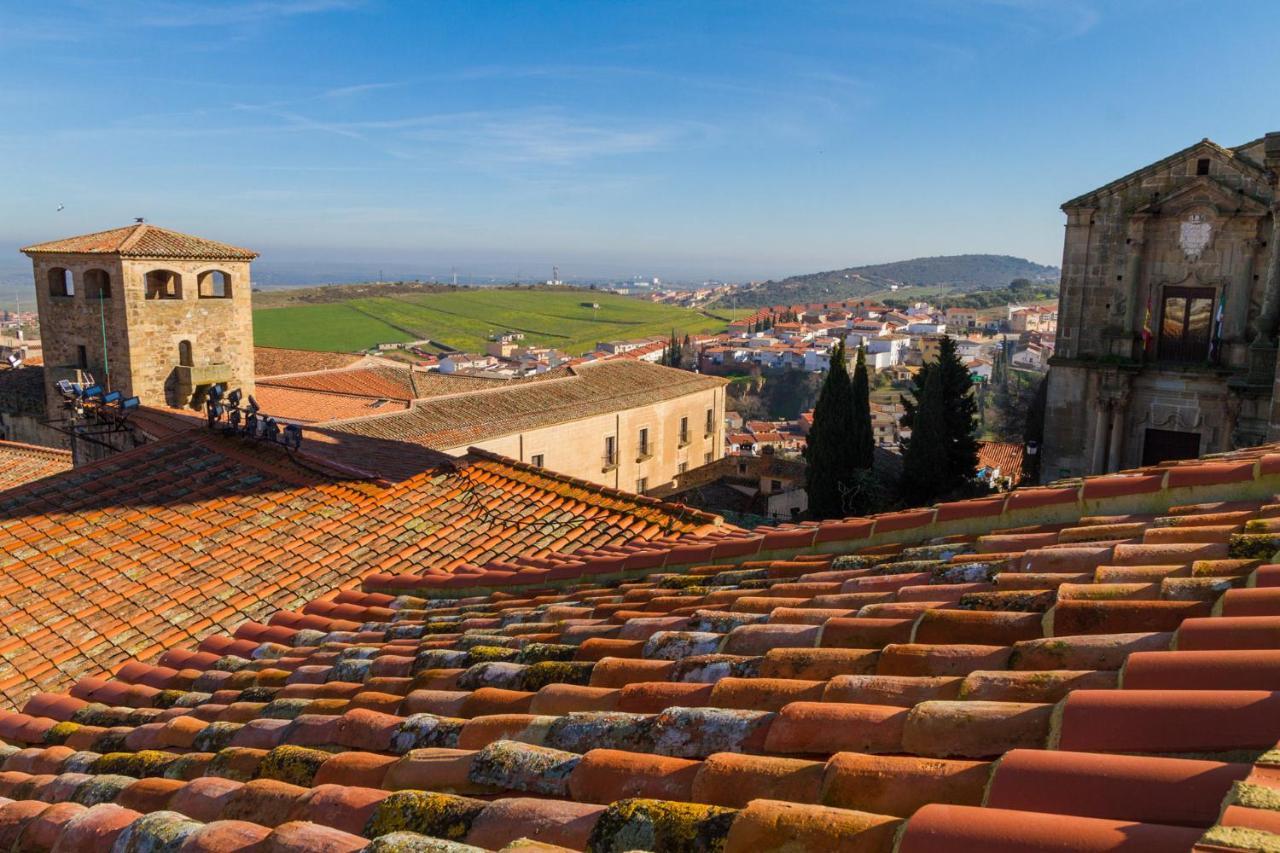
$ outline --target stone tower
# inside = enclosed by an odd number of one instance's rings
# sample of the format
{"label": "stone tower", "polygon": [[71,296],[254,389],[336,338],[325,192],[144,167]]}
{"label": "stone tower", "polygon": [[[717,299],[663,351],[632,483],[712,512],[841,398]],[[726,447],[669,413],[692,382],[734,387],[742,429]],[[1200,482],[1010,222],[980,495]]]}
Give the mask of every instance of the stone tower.
{"label": "stone tower", "polygon": [[250,266],[256,252],[138,222],[126,227],[29,246],[22,250],[33,262],[45,366],[46,397],[52,418],[61,416],[60,397],[55,388],[60,379],[82,382],[89,376],[104,388],[140,398],[142,405],[180,407],[199,405],[204,389],[217,382],[253,393],[254,366]]}

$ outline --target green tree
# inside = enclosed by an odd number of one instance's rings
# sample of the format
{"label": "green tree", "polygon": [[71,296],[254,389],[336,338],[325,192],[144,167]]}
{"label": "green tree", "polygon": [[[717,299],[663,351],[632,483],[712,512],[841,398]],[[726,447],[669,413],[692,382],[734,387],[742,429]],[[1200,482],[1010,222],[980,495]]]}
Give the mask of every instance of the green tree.
{"label": "green tree", "polygon": [[845,349],[842,341],[831,356],[831,363],[814,409],[814,420],[809,432],[805,451],[806,467],[806,487],[810,517],[817,519],[844,517],[852,511],[851,489],[854,485],[857,467],[852,439],[854,431],[854,410],[852,402],[852,388],[845,360]]}
{"label": "green tree", "polygon": [[[961,363],[953,339],[945,335],[941,341],[938,360],[925,364],[917,375],[910,397],[903,397],[905,413],[900,422],[912,430],[911,438],[905,441],[904,457],[903,498],[912,505],[921,505],[941,498],[967,496],[982,491],[975,478],[977,463],[976,417],[977,406],[968,369]],[[913,453],[921,460],[927,460],[929,465],[917,465],[916,471],[923,479],[913,481],[907,470]],[[926,425],[919,423],[926,402],[937,407],[928,414],[932,422]],[[931,392],[935,400],[929,402]]]}
{"label": "green tree", "polygon": [[931,370],[918,388],[916,404],[912,416],[912,433],[904,453],[903,475],[900,486],[903,500],[910,506],[930,505],[944,492],[944,482],[949,480],[950,459],[948,451],[949,429],[946,415],[943,371]]}
{"label": "green tree", "polygon": [[678,369],[682,367],[683,361],[682,351],[675,330],[673,329],[669,340],[664,350],[662,362],[665,366],[676,368]]}
{"label": "green tree", "polygon": [[873,463],[874,441],[871,419],[869,395],[869,380],[865,357],[865,347],[859,345],[852,382],[853,427],[852,441],[856,466],[861,469],[870,469]]}

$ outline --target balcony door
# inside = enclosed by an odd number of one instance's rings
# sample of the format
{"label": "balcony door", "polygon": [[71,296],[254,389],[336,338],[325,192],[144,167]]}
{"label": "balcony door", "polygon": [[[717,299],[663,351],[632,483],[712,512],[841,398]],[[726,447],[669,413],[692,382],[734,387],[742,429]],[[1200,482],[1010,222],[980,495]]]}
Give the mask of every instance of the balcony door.
{"label": "balcony door", "polygon": [[1212,334],[1215,291],[1213,287],[1165,287],[1162,294],[1161,315],[1157,354],[1161,361],[1192,363],[1208,361]]}

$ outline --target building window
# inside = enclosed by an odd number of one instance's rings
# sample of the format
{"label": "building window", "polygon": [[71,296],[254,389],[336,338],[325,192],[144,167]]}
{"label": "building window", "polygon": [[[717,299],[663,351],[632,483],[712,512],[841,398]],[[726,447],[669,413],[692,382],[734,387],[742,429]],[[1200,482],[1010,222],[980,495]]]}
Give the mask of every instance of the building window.
{"label": "building window", "polygon": [[782,491],[783,485],[780,480],[774,479],[770,481],[770,491],[773,493],[777,493]]}
{"label": "building window", "polygon": [[636,485],[635,492],[642,495],[647,490],[648,484],[647,478],[641,477],[636,480]]}
{"label": "building window", "polygon": [[545,460],[543,454],[536,454],[531,457],[531,464],[535,467],[540,468],[545,467]]}
{"label": "building window", "polygon": [[176,272],[165,270],[154,270],[145,275],[145,298],[149,300],[156,299],[182,299],[181,284],[181,278]]}
{"label": "building window", "polygon": [[1205,176],[1210,174],[1210,159],[1206,158],[1202,158],[1197,160],[1196,174],[1199,176]]}
{"label": "building window", "polygon": [[197,281],[199,298],[203,299],[212,298],[230,298],[232,294],[230,274],[219,270],[211,270],[199,274]]}
{"label": "building window", "polygon": [[100,269],[91,269],[84,274],[85,294],[87,299],[109,299],[111,295],[111,287],[109,274],[105,271]]}
{"label": "building window", "polygon": [[638,454],[641,459],[647,458],[651,456],[651,450],[649,434],[649,429],[646,427],[639,430],[638,439]]}
{"label": "building window", "polygon": [[678,465],[678,473],[683,474],[687,472],[688,468],[688,462],[680,462]]}
{"label": "building window", "polygon": [[1161,360],[1176,362],[1202,362],[1208,359],[1213,320],[1214,288],[1165,287],[1163,291],[1161,320],[1158,343],[1158,356]]}
{"label": "building window", "polygon": [[704,429],[705,435],[709,436],[713,435],[715,430],[714,417],[714,408],[707,408],[705,415],[705,422]]}
{"label": "building window", "polygon": [[616,438],[613,436],[607,436],[604,440],[604,445],[603,464],[606,469],[616,467],[617,463]]}
{"label": "building window", "polygon": [[192,343],[188,340],[183,340],[179,342],[178,349],[179,365],[189,367],[194,366],[193,352]]}
{"label": "building window", "polygon": [[682,446],[686,445],[690,442],[689,423],[689,418],[685,416],[680,419],[679,430],[679,444]]}
{"label": "building window", "polygon": [[708,452],[704,454],[704,464],[711,464],[713,460],[713,453]]}
{"label": "building window", "polygon": [[74,281],[71,271],[63,268],[53,268],[48,271],[48,279],[49,295],[56,297],[69,297],[74,296]]}
{"label": "building window", "polygon": [[87,370],[89,365],[88,362],[87,349],[85,345],[77,345],[76,350],[76,365],[79,370]]}

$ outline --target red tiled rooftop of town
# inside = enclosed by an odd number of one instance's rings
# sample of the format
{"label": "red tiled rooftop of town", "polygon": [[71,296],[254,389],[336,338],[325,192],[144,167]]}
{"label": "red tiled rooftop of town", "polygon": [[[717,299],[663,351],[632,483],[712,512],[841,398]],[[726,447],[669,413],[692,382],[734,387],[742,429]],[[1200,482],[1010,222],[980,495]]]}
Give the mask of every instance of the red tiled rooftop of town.
{"label": "red tiled rooftop of town", "polygon": [[[527,837],[548,850],[1050,851],[1258,850],[1275,848],[1280,728],[1280,564],[1280,451],[1269,447],[928,508],[757,531],[629,529],[636,536],[610,545],[507,556],[437,574],[398,554],[401,565],[362,574],[362,580],[191,640],[163,637],[101,676],[81,677],[67,693],[37,693],[1,719],[0,842],[101,850],[179,837],[203,846],[232,835],[268,849],[387,850],[400,849],[498,850]],[[33,512],[22,551],[39,548],[74,566],[81,551],[62,518]],[[510,478],[499,522],[531,468],[477,453],[470,476]],[[273,515],[315,516],[274,482],[249,484],[281,502]],[[416,549],[424,530],[396,521],[404,545]],[[365,491],[370,485],[338,482],[310,487]],[[334,537],[360,548],[364,529]],[[151,563],[124,552],[120,570]],[[243,499],[233,496],[215,509],[234,514]],[[457,529],[432,531],[443,547]],[[465,488],[437,473],[448,493]]]}

